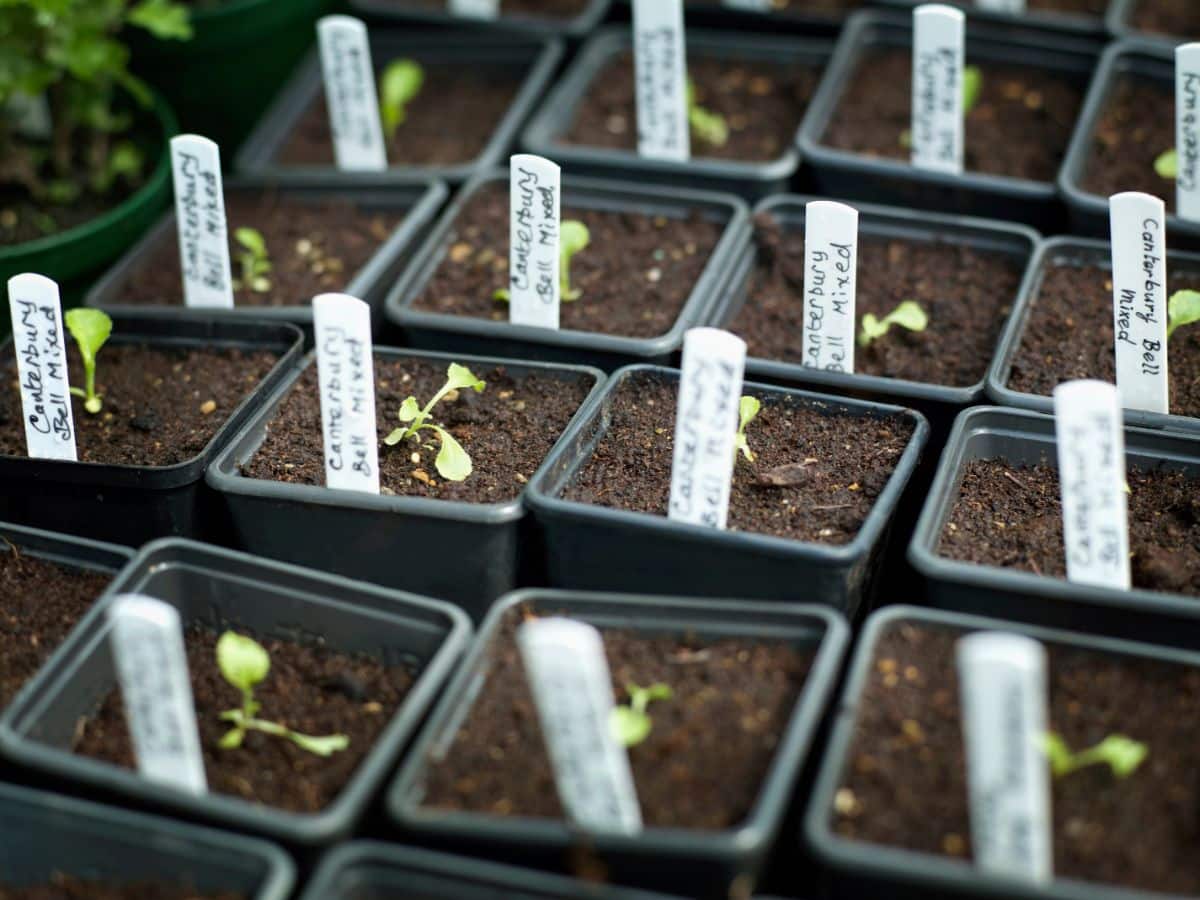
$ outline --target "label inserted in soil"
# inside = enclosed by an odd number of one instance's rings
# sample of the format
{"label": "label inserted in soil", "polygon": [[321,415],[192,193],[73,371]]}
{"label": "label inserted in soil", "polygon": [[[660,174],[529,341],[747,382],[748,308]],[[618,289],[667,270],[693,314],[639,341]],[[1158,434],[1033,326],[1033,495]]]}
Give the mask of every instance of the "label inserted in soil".
{"label": "label inserted in soil", "polygon": [[1025,12],[1026,6],[1026,0],[975,0],[975,5],[980,9],[989,11],[1018,14]]}
{"label": "label inserted in soil", "polygon": [[1046,659],[1045,648],[1035,640],[1015,634],[979,632],[960,639],[956,649],[970,800],[971,839],[977,867],[996,875],[1038,882],[1050,881],[1053,867],[1049,766],[1040,746],[1048,730]]}
{"label": "label inserted in soil", "polygon": [[1123,408],[1167,414],[1169,410],[1169,383],[1168,379],[1165,204],[1161,199],[1144,193],[1128,192],[1115,195],[1110,200],[1110,211],[1116,376]]}
{"label": "label inserted in soil", "polygon": [[729,332],[712,328],[692,328],[685,335],[679,386],[668,514],[670,519],[724,530],[727,522],[746,349],[746,343]]}
{"label": "label inserted in soil", "polygon": [[644,157],[684,162],[690,158],[685,35],[682,0],[633,0],[633,20],[638,140],[638,153]]}
{"label": "label inserted in soil", "polygon": [[326,487],[375,494],[380,494],[373,351],[370,306],[363,301],[347,295],[330,293],[317,296],[312,300],[324,446]]}
{"label": "label inserted in soil", "polygon": [[174,606],[149,597],[133,594],[116,597],[109,611],[111,649],[125,707],[128,726],[140,773],[147,779],[197,794],[207,793],[207,785],[180,617]]}
{"label": "label inserted in soil", "polygon": [[635,834],[642,829],[642,818],[627,754],[612,735],[609,722],[614,706],[609,669],[599,631],[587,623],[564,618],[542,618],[529,621],[517,630],[517,641],[555,774],[555,781],[562,805],[571,821],[583,829],[596,832]]}
{"label": "label inserted in soil", "polygon": [[452,15],[480,19],[495,19],[499,17],[500,9],[500,0],[448,0],[448,10]]}
{"label": "label inserted in soil", "polygon": [[70,398],[64,329],[58,284],[42,275],[27,273],[10,278],[8,285],[14,351],[16,357],[22,404],[22,411],[28,456],[32,458],[77,461],[76,435]]}
{"label": "label inserted in soil", "polygon": [[911,161],[915,167],[954,174],[962,174],[964,155],[963,83],[965,59],[965,17],[961,10],[938,4],[927,4],[917,8],[913,15],[913,68],[912,91]]}
{"label": "label inserted in soil", "polygon": [[1200,222],[1200,43],[1189,43],[1176,48],[1176,132],[1177,170],[1176,181],[1177,213],[1181,218]]}
{"label": "label inserted in soil", "polygon": [[1107,382],[1083,380],[1060,384],[1054,392],[1059,477],[1061,488],[1066,567],[1069,581],[1128,590],[1131,585],[1128,526],[1128,509],[1122,412],[1117,388]]}
{"label": "label inserted in soil", "polygon": [[170,142],[177,225],[185,306],[202,308],[232,308],[234,304],[231,266],[219,147],[216,143],[202,136],[187,134],[174,137]]}
{"label": "label inserted in soil", "polygon": [[337,167],[344,171],[385,171],[388,166],[367,28],[363,22],[350,16],[334,15],[322,18],[317,24],[321,62]]}
{"label": "label inserted in soil", "polygon": [[560,324],[561,284],[560,280],[561,170],[555,163],[536,155],[518,154],[510,158],[510,226],[509,311],[512,324],[558,329]]}
{"label": "label inserted in soil", "polygon": [[858,227],[858,211],[847,205],[830,201],[811,201],[805,207],[805,239],[804,316],[802,334],[804,366],[834,372],[853,373],[856,324],[856,282]]}

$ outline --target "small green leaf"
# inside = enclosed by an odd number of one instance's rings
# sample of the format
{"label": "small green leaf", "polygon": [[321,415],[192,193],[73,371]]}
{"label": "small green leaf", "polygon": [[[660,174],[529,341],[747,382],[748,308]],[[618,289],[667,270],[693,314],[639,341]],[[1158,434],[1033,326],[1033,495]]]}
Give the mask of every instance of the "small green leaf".
{"label": "small green leaf", "polygon": [[404,423],[410,423],[416,420],[420,416],[421,410],[419,404],[415,397],[411,396],[404,400],[399,410],[398,415],[399,420]]}
{"label": "small green leaf", "polygon": [[616,706],[610,712],[609,726],[611,735],[618,743],[627,748],[638,745],[648,737],[652,729],[652,723],[650,717],[645,713],[623,706]]}
{"label": "small green leaf", "polygon": [[420,64],[410,59],[399,59],[390,63],[380,78],[380,104],[383,126],[389,136],[394,136],[398,128],[406,120],[408,104],[419,94],[424,82],[424,70]]}
{"label": "small green leaf", "polygon": [[1169,339],[1177,328],[1200,321],[1200,292],[1189,290],[1176,291],[1170,298],[1168,305],[1168,319],[1169,323],[1167,334]]}
{"label": "small green leaf", "polygon": [[450,390],[473,389],[478,393],[483,391],[487,383],[475,377],[469,368],[457,363],[451,363],[447,372],[448,379],[446,389]]}
{"label": "small green leaf", "polygon": [[740,452],[749,463],[755,461],[755,455],[749,447],[746,432],[748,426],[758,414],[761,408],[761,403],[757,398],[749,396],[742,396],[739,402],[739,424],[735,442],[735,452]]}
{"label": "small green leaf", "polygon": [[1178,177],[1178,152],[1173,148],[1166,151],[1156,158],[1154,165],[1155,172],[1162,178],[1166,180],[1176,180]]}
{"label": "small green leaf", "polygon": [[888,326],[884,324],[873,314],[867,312],[862,319],[862,329],[859,338],[859,342],[861,346],[866,347],[873,341],[885,335],[888,330]]}
{"label": "small green leaf", "polygon": [[261,260],[267,256],[267,249],[264,236],[258,230],[247,227],[240,227],[235,230],[235,240],[252,254],[256,259]]}
{"label": "small green leaf", "polygon": [[564,220],[560,227],[560,289],[561,299],[565,302],[572,302],[582,296],[582,291],[571,288],[570,268],[573,257],[590,244],[590,231],[584,223],[576,220]]}
{"label": "small green leaf", "polygon": [[497,289],[492,296],[493,301],[502,302],[510,302],[510,292],[506,289]]}
{"label": "small green leaf", "polygon": [[321,757],[329,757],[334,753],[347,749],[351,742],[346,735],[338,734],[322,737],[316,737],[289,731],[288,736],[290,740],[308,752]]}
{"label": "small green leaf", "polygon": [[473,468],[471,458],[452,435],[443,428],[436,426],[429,426],[437,433],[440,443],[440,448],[435,461],[436,470],[447,480],[458,482],[463,481],[472,474]]}
{"label": "small green leaf", "polygon": [[963,72],[962,92],[963,98],[963,116],[969,114],[977,105],[982,95],[983,85],[983,75],[979,66],[969,65],[964,67]]}
{"label": "small green leaf", "polygon": [[270,669],[270,659],[265,649],[252,639],[229,630],[222,634],[217,643],[216,650],[217,662],[222,675],[230,684],[245,693],[251,692],[255,686],[265,679]]}
{"label": "small green leaf", "polygon": [[1126,779],[1139,768],[1149,754],[1149,746],[1120,734],[1110,735],[1094,747],[1073,754],[1063,739],[1055,734],[1046,734],[1043,739],[1043,750],[1048,758],[1054,778],[1060,778],[1092,765],[1107,765],[1116,779]]}
{"label": "small green leaf", "polygon": [[886,319],[892,324],[898,325],[910,331],[921,332],[928,328],[928,316],[920,305],[914,301],[908,300],[902,302]]}
{"label": "small green leaf", "polygon": [[244,729],[236,728],[227,732],[220,740],[218,744],[220,749],[234,749],[240,747],[243,742],[245,733]]}
{"label": "small green leaf", "polygon": [[193,35],[188,8],[171,0],[143,0],[131,8],[127,17],[130,23],[146,30],[160,39],[190,40]]}
{"label": "small green leaf", "polygon": [[686,95],[689,126],[693,134],[701,141],[720,148],[726,145],[729,135],[728,125],[724,117],[699,105],[696,99],[697,91],[694,83],[689,77],[686,88]]}
{"label": "small green leaf", "polygon": [[68,310],[65,316],[65,324],[76,342],[85,365],[94,365],[96,356],[111,334],[113,325],[111,318],[101,310],[82,307]]}
{"label": "small green leaf", "polygon": [[1056,778],[1062,777],[1070,771],[1072,760],[1071,750],[1058,734],[1050,733],[1043,737],[1043,750],[1050,764],[1052,774]]}
{"label": "small green leaf", "polygon": [[384,444],[390,447],[395,446],[401,442],[408,433],[408,428],[401,427],[394,430],[384,438]]}

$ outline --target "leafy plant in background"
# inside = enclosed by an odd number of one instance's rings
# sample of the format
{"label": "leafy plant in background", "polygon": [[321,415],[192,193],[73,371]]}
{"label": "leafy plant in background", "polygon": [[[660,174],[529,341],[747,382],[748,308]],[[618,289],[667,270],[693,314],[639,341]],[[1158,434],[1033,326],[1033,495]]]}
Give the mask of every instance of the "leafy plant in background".
{"label": "leafy plant in background", "polygon": [[1084,768],[1095,765],[1108,765],[1116,778],[1121,779],[1127,778],[1137,770],[1149,754],[1149,746],[1119,734],[1110,735],[1098,744],[1083,751],[1073,752],[1059,735],[1051,733],[1044,737],[1044,750],[1051,766],[1051,771],[1055,778],[1062,778]]}
{"label": "leafy plant in background", "polygon": [[[577,254],[588,247],[590,243],[590,231],[584,223],[576,220],[563,220],[560,226],[560,298],[562,302],[574,302],[582,296],[582,290],[572,288],[570,274],[571,262]],[[506,289],[500,289],[493,293],[493,300],[509,302],[511,297],[510,292]]]}
{"label": "leafy plant in background", "polygon": [[858,341],[859,345],[865,348],[888,333],[894,324],[912,332],[923,332],[928,325],[928,317],[924,310],[916,301],[907,300],[902,302],[890,313],[881,320],[872,313],[863,314]]}
{"label": "leafy plant in background", "polygon": [[267,293],[271,288],[271,282],[267,275],[271,272],[273,267],[269,257],[264,236],[256,229],[245,227],[235,229],[235,241],[243,248],[237,257],[241,275],[234,280],[234,289],[246,288],[257,293]]}
{"label": "leafy plant in background", "polygon": [[735,439],[735,457],[739,451],[748,462],[754,462],[756,457],[749,446],[746,434],[747,427],[756,417],[761,409],[761,403],[757,398],[749,396],[741,396],[739,403],[739,422],[738,429]]}
{"label": "leafy plant in background", "polygon": [[485,389],[487,383],[476,378],[468,368],[453,362],[448,368],[446,382],[423,409],[415,398],[410,396],[402,404],[398,414],[399,419],[404,425],[390,433],[383,442],[388,446],[394,446],[408,439],[419,438],[420,431],[427,429],[433,431],[439,440],[440,448],[435,460],[435,466],[442,477],[450,481],[464,481],[473,471],[472,459],[452,435],[442,427],[429,421],[432,411],[437,404],[453,392],[470,389],[478,393]]}
{"label": "leafy plant in background", "polygon": [[423,87],[425,75],[423,67],[414,60],[406,58],[393,61],[386,67],[380,79],[380,103],[382,123],[385,131],[389,138],[394,138],[399,128],[407,119],[407,107],[417,96]]}
{"label": "leafy plant in background", "polygon": [[693,81],[688,79],[686,93],[689,127],[692,133],[698,140],[713,146],[722,147],[727,144],[729,136],[728,124],[722,115],[706,109],[697,102],[697,91]]}
{"label": "leafy plant in background", "polygon": [[65,324],[77,344],[85,372],[85,390],[75,387],[69,388],[72,394],[83,399],[86,412],[95,415],[102,410],[102,397],[95,392],[96,356],[111,334],[113,325],[111,318],[105,313],[96,309],[80,307],[67,311],[65,315]]}
{"label": "leafy plant in background", "polygon": [[626,691],[630,698],[630,703],[626,706],[615,706],[611,712],[609,725],[612,736],[624,747],[631,747],[642,743],[652,731],[653,723],[647,712],[649,704],[654,701],[664,701],[672,698],[673,692],[669,685],[658,683],[644,689],[633,683],[626,685]]}
{"label": "leafy plant in background", "polygon": [[1171,295],[1168,304],[1168,322],[1167,337],[1170,338],[1178,328],[1200,321],[1200,292],[1192,290],[1180,290]]}

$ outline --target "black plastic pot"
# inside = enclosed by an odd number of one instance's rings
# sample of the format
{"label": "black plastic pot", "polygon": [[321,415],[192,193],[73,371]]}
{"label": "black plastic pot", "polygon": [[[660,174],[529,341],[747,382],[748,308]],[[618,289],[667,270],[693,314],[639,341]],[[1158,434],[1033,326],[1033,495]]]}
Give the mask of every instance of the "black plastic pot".
{"label": "black plastic pot", "polygon": [[[216,528],[202,491],[204,471],[214,457],[258,405],[264,395],[293,367],[301,352],[302,334],[293,325],[211,318],[180,317],[170,320],[139,314],[116,315],[110,345],[135,344],[170,347],[232,348],[276,351],[280,359],[268,375],[248,393],[199,455],[172,466],[135,466],[0,456],[0,519],[132,546],[166,535],[199,536]],[[10,354],[11,337],[0,349],[0,353]]]}
{"label": "black plastic pot", "polygon": [[1200,655],[1126,641],[1082,636],[1072,632],[1038,628],[1010,621],[894,605],[874,615],[867,623],[853,659],[838,708],[837,717],[807,809],[804,828],[806,841],[831,879],[830,900],[855,900],[877,897],[893,900],[1076,900],[1154,900],[1168,895],[1060,878],[1040,887],[987,874],[966,861],[842,838],[829,827],[836,794],[842,783],[861,710],[862,695],[871,675],[875,646],[885,633],[908,622],[918,626],[951,628],[965,631],[998,630],[1026,635],[1038,640],[1107,654],[1141,657],[1194,668],[1200,664]]}
{"label": "black plastic pot", "polygon": [[105,882],[158,881],[184,885],[204,892],[235,891],[251,900],[287,900],[295,879],[293,862],[278,847],[262,841],[15,786],[0,784],[0,885],[7,887],[43,885],[56,873]]}
{"label": "black plastic pot", "polygon": [[459,214],[474,193],[493,184],[509,185],[509,172],[505,169],[481,173],[463,188],[442,216],[406,271],[386,298],[387,320],[401,330],[404,344],[438,351],[461,352],[586,364],[609,370],[632,361],[669,363],[681,347],[685,330],[696,324],[728,277],[730,261],[746,239],[748,212],[744,203],[731,195],[675,188],[628,185],[620,182],[567,176],[563,178],[563,205],[578,208],[628,212],[680,220],[697,210],[707,219],[724,225],[724,232],[674,324],[667,333],[650,339],[516,325],[479,318],[424,311],[412,307],[449,252]]}
{"label": "black plastic pot", "polygon": [[315,50],[309,54],[237,154],[236,167],[240,174],[265,176],[289,186],[390,187],[400,183],[437,178],[458,185],[477,172],[499,164],[512,145],[519,130],[554,74],[565,49],[561,42],[467,33],[418,33],[391,31],[371,36],[372,55],[377,68],[396,57],[407,56],[424,63],[435,61],[469,67],[482,64],[507,65],[523,70],[522,83],[511,104],[483,151],[472,161],[442,166],[394,166],[383,172],[340,172],[333,166],[287,166],[276,159],[297,121],[313,103],[322,103],[323,83],[319,58]]}
{"label": "black plastic pot", "polygon": [[[732,882],[747,892],[753,885],[779,827],[794,786],[838,674],[850,631],[840,616],[820,606],[687,599],[535,590],[515,592],[498,602],[483,625],[467,659],[427,723],[388,794],[388,809],[408,839],[456,849],[469,855],[481,855],[553,869],[563,868],[572,849],[585,848],[607,867],[611,881],[696,897],[728,898]],[[503,817],[421,807],[423,784],[429,758],[446,752],[487,674],[489,648],[508,610],[525,603],[604,627],[616,627],[657,634],[670,633],[717,637],[759,638],[818,648],[808,678],[780,741],[779,748],[762,781],[757,800],[742,825],[723,831],[648,827],[638,836],[581,835],[561,820]]]}
{"label": "black plastic pot", "polygon": [[[240,466],[251,459],[263,442],[276,411],[306,367],[316,363],[312,354],[275,390],[209,469],[208,486],[220,493],[232,520],[235,543],[251,552],[392,587],[448,599],[464,607],[477,622],[495,598],[517,586],[521,567],[541,568],[531,522],[526,520],[524,494],[508,501],[485,504],[417,497],[374,495],[250,478],[240,474]],[[477,371],[499,364],[515,375],[535,371],[566,380],[592,382],[591,397],[600,394],[604,373],[586,367],[376,348],[376,356],[459,362]],[[426,560],[426,565],[403,565],[404,560]]]}
{"label": "black plastic pot", "polygon": [[[962,414],[955,427],[909,547],[909,562],[927,579],[926,602],[939,608],[986,615],[1191,648],[1200,648],[1200,598],[1139,589],[1127,591],[1077,584],[1057,578],[945,558],[937,554],[940,537],[957,500],[965,464],[978,459],[1000,459],[1015,465],[1043,464],[1057,468],[1054,420],[1049,415],[992,407],[979,407]],[[1200,478],[1200,439],[1137,428],[1126,428],[1126,459],[1140,467],[1182,472]]]}
{"label": "black plastic pot", "polygon": [[[299,846],[326,845],[349,835],[463,653],[471,630],[464,614],[447,604],[188,541],[167,539],[146,546],[23,693],[9,707],[0,723],[0,749],[9,759],[48,776],[132,804],[268,836]],[[280,810],[215,793],[197,796],[155,784],[128,770],[70,752],[79,719],[89,716],[116,686],[106,613],[115,594],[142,593],[177,607],[185,627],[198,622],[217,630],[230,625],[249,629],[257,635],[296,641],[315,641],[338,651],[368,654],[394,664],[405,662],[421,667],[417,681],[351,780],[324,811],[308,814]]]}
{"label": "black plastic pot", "polygon": [[921,414],[898,407],[747,382],[743,391],[766,399],[786,398],[826,414],[864,418],[903,415],[913,424],[914,433],[886,486],[853,541],[843,545],[823,545],[746,532],[724,531],[673,521],[664,517],[562,499],[562,492],[591,455],[607,430],[613,399],[626,379],[652,372],[677,381],[679,370],[633,365],[614,374],[602,394],[590,402],[529,484],[526,501],[546,536],[550,584],[556,587],[712,597],[727,597],[827,604],[853,618],[871,583],[884,550],[895,511],[928,440],[929,425]]}
{"label": "black plastic pot", "polygon": [[1194,38],[1184,35],[1175,36],[1138,30],[1129,22],[1139,0],[1110,0],[1106,21],[1109,33],[1119,39],[1134,38],[1144,42],[1173,46],[1180,44]]}
{"label": "black plastic pot", "polygon": [[[1054,264],[1096,266],[1111,271],[1111,250],[1109,242],[1081,238],[1057,237],[1041,242],[1029,266],[1016,303],[1003,334],[988,377],[987,392],[992,401],[1002,405],[1048,413],[1053,411],[1052,396],[1030,394],[1017,391],[1007,386],[1014,360],[1019,350],[1048,266]],[[1138,410],[1125,410],[1124,417],[1126,425],[1200,434],[1200,419],[1182,415],[1168,415]],[[1200,253],[1172,253],[1168,261],[1168,274],[1180,271],[1200,272]]]}
{"label": "black plastic pot", "polygon": [[[404,217],[389,237],[359,271],[350,273],[342,291],[371,304],[373,321],[376,326],[382,321],[382,301],[388,289],[411,257],[411,251],[440,209],[448,193],[446,185],[438,180],[391,187],[386,194],[366,189],[316,188],[283,189],[278,192],[284,196],[316,201],[338,199],[360,205],[367,210],[406,210]],[[172,317],[185,312],[196,312],[183,307],[182,286],[160,306],[130,305],[123,303],[123,294],[129,284],[135,282],[150,257],[164,245],[177,243],[176,217],[173,208],[111,269],[91,288],[84,301],[84,305],[102,308],[112,313],[154,314]],[[267,306],[236,306],[232,315],[265,321],[293,322],[311,334],[312,322],[311,298],[296,297],[294,305],[277,307]],[[226,192],[264,192],[276,189],[271,181],[254,178],[226,180]],[[221,310],[222,317],[232,314],[228,310]]]}
{"label": "black plastic pot", "polygon": [[[684,12],[689,28],[693,25],[717,28],[751,28],[757,30],[801,34],[815,34],[835,36],[847,17],[845,13],[824,12],[807,9],[808,0],[800,0],[795,9],[761,11],[729,8],[723,5],[722,0],[684,0]],[[630,14],[631,0],[617,0],[617,5],[627,18]]]}
{"label": "black plastic pot", "polygon": [[[800,166],[800,153],[791,145],[779,158],[766,162],[747,162],[706,158],[697,154],[688,163],[642,158],[634,150],[610,150],[566,143],[563,139],[591,85],[613,60],[632,49],[632,35],[628,27],[615,26],[598,32],[584,47],[552,92],[547,96],[521,137],[522,146],[528,151],[555,160],[569,171],[658,184],[675,183],[713,190],[728,191],[752,199],[785,190]],[[688,56],[755,61],[818,67],[826,64],[833,48],[828,41],[693,30],[687,31]]]}
{"label": "black plastic pot", "polygon": [[[1105,20],[1102,15],[1092,16],[1058,10],[1029,9],[1019,14],[981,9],[971,0],[949,0],[949,5],[961,7],[968,15],[968,29],[977,21],[1049,29],[1075,36],[1100,38],[1105,37]],[[921,4],[921,0],[876,0],[880,5],[910,11]]]}
{"label": "black plastic pot", "polygon": [[560,19],[524,14],[503,13],[504,3],[500,3],[502,15],[492,20],[474,20],[444,11],[406,7],[403,0],[348,0],[349,9],[355,15],[407,26],[435,26],[485,29],[522,35],[561,36],[577,39],[584,37],[596,27],[607,15],[611,0],[588,0],[585,9],[569,19]]}
{"label": "black plastic pot", "polygon": [[[850,17],[800,131],[799,146],[820,194],[882,203],[1025,222],[1045,232],[1057,231],[1063,218],[1054,183],[967,171],[959,175],[917,169],[906,160],[880,159],[828,147],[821,142],[861,59],[877,48],[910,48],[912,40],[911,17],[881,12],[862,12]],[[1047,69],[1085,85],[1094,68],[1100,47],[1097,42],[980,21],[967,28],[967,60],[993,61]]]}
{"label": "black plastic pot", "polygon": [[555,875],[393,844],[362,841],[347,844],[328,853],[298,900],[382,900],[389,897],[418,896],[425,900],[531,900],[667,900],[661,895],[578,880]]}

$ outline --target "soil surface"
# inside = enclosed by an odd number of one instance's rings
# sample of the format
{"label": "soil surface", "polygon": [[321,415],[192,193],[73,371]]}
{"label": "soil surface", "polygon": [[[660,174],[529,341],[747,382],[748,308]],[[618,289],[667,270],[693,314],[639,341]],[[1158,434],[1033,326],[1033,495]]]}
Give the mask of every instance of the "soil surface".
{"label": "soil surface", "polygon": [[[431,421],[447,429],[471,456],[474,472],[463,482],[444,481],[433,465],[440,446],[435,437],[425,430],[418,445],[408,441],[394,447],[379,446],[381,492],[390,495],[420,496],[483,503],[505,502],[519,495],[593,387],[591,378],[540,374],[514,375],[503,368],[477,369],[472,371],[488,385],[481,394],[468,390],[442,400],[433,410]],[[324,456],[316,364],[307,367],[268,426],[267,438],[253,458],[241,468],[243,476],[298,484],[325,485]],[[377,429],[380,442],[399,426],[398,411],[405,398],[414,395],[423,408],[446,381],[447,363],[375,358]]]}
{"label": "soil surface", "polygon": [[1200,36],[1200,9],[1193,0],[1138,0],[1134,7],[1130,22],[1140,30],[1194,39]]}
{"label": "soil surface", "polygon": [[129,194],[119,195],[107,201],[92,195],[84,195],[68,205],[33,202],[24,191],[9,189],[0,192],[0,246],[9,246],[52,236],[88,222],[120,204]]}
{"label": "soil surface", "polygon": [[0,603],[0,709],[7,705],[19,690],[37,671],[112,580],[112,574],[99,571],[70,568],[32,556],[0,536],[0,595],[3,599]]}
{"label": "soil surface", "polygon": [[[1041,575],[1066,578],[1058,470],[1048,465],[1014,467],[1001,460],[980,460],[967,463],[958,497],[939,543],[938,554],[952,559],[1026,571]],[[1128,497],[1132,576],[1134,587],[1200,596],[1200,498],[1195,480],[1182,473],[1131,468],[1126,476],[1132,493]]]}
{"label": "soil surface", "polygon": [[1166,87],[1148,78],[1122,76],[1117,79],[1111,95],[1099,117],[1091,137],[1091,154],[1085,165],[1082,180],[1083,190],[1106,198],[1122,191],[1139,191],[1158,196],[1166,202],[1168,210],[1174,211],[1176,199],[1175,182],[1159,177],[1153,165],[1162,153],[1175,147],[1176,141],[1173,116],[1174,102],[1173,87]]}
{"label": "soil surface", "polygon": [[[307,306],[312,297],[323,292],[342,292],[354,275],[373,257],[403,219],[404,209],[369,210],[343,199],[307,199],[271,191],[227,191],[225,197],[236,305],[268,307]],[[182,280],[177,237],[172,230],[147,253],[111,304],[183,306]],[[255,228],[264,238],[272,269],[264,284],[251,287],[251,279],[244,277],[242,260],[248,253],[234,238],[237,228]]]}
{"label": "soil surface", "polygon": [[125,883],[121,884],[87,881],[59,873],[53,876],[51,883],[39,886],[14,888],[0,885],[0,900],[244,900],[244,895],[230,892],[212,893],[201,893],[193,889],[157,882]]}
{"label": "soil surface", "polygon": [[[1090,377],[1116,383],[1111,268],[1094,265],[1079,266],[1054,263],[1048,268],[1033,301],[1007,383],[1010,389],[1048,397],[1059,382]],[[1171,337],[1169,374],[1171,411],[1178,415],[1200,416],[1200,326],[1182,327]],[[1169,293],[1182,289],[1200,289],[1200,272],[1175,272],[1168,269]]]}
{"label": "soil surface", "polygon": [[[747,430],[748,443],[757,460],[750,464],[740,455],[735,465],[728,521],[728,529],[827,544],[846,544],[855,537],[888,481],[911,438],[914,426],[904,417],[857,417],[829,411],[820,403],[801,403],[769,394],[761,397],[762,409]],[[608,426],[595,451],[563,492],[567,500],[665,516],[668,508],[678,385],[651,374],[641,374],[625,381],[613,398]]]}
{"label": "soil surface", "polygon": [[[808,65],[782,65],[746,60],[728,60],[693,55],[688,61],[688,76],[695,86],[695,101],[704,108],[723,117],[730,133],[724,146],[702,140],[693,130],[691,141],[693,156],[748,161],[768,161],[778,159],[790,148],[821,75],[821,67]],[[562,142],[568,144],[635,151],[638,144],[633,55],[625,52],[601,71],[587,91]]]}
{"label": "soil surface", "polygon": [[[464,65],[457,63],[439,63],[419,58],[425,73],[424,87],[406,108],[406,119],[390,141],[385,134],[389,163],[393,166],[431,166],[454,165],[470,162],[480,155],[508,110],[526,75],[526,67],[513,65]],[[284,165],[307,166],[333,166],[335,162],[331,132],[323,89],[320,89],[277,152],[276,160]]]}
{"label": "soil surface", "polygon": [[[582,291],[580,299],[560,305],[560,324],[563,329],[645,338],[660,336],[670,330],[697,285],[724,230],[723,224],[705,220],[697,213],[684,220],[631,212],[612,212],[577,208],[564,203],[561,216],[583,222],[590,231],[590,244],[574,256],[570,265],[571,288]],[[492,187],[483,189],[466,203],[447,239],[447,249],[440,265],[412,304],[413,309],[507,322],[509,317],[508,303],[494,299],[495,292],[508,286],[509,250],[509,201],[507,189]]]}
{"label": "soil surface", "polygon": [[[617,704],[630,702],[624,685],[668,684],[673,697],[651,703],[647,710],[654,724],[646,740],[628,750],[631,768],[645,823],[650,826],[724,830],[742,821],[752,807],[807,676],[814,653],[782,642],[740,639],[714,640],[601,628]],[[559,818],[563,816],[536,712],[514,636],[526,610],[512,610],[493,646],[487,680],[443,761],[430,765],[425,806],[501,815]]]}
{"label": "soil surface", "polygon": [[[982,62],[983,88],[979,101],[966,117],[965,168],[970,171],[1048,182],[1054,182],[1076,121],[1083,97],[1083,87],[1061,74],[1028,66],[1008,65]],[[911,129],[911,53],[906,50],[879,50],[868,53],[856,70],[820,142],[826,146],[872,157],[909,159],[910,149],[901,142],[902,134]]]}
{"label": "soil surface", "polygon": [[[855,372],[955,387],[970,387],[985,376],[1001,331],[1013,304],[1023,271],[1024,259],[1006,253],[978,250],[958,243],[862,236],[858,248],[857,312],[860,320],[868,312],[882,318],[906,300],[916,300],[929,316],[929,327],[919,333],[896,327],[866,348],[856,347]],[[747,340],[749,356],[802,364],[804,257],[804,238],[802,230],[789,230],[765,215],[757,223],[758,258],[747,300],[726,327]]]}
{"label": "soil surface", "polygon": [[[280,357],[272,351],[212,350],[197,348],[157,348],[139,345],[108,344],[97,355],[96,390],[103,398],[103,409],[96,416],[85,412],[81,398],[71,397],[79,461],[146,466],[170,466],[198,456],[237,407],[271,370]],[[3,364],[4,387],[0,394],[0,455],[25,457],[27,453],[15,360],[10,346]],[[69,383],[83,386],[85,380],[75,341],[68,341]]]}
{"label": "soil surface", "polygon": [[[585,11],[589,0],[499,0],[500,12],[502,16],[515,16],[539,18],[568,18],[573,17]],[[392,4],[398,9],[411,8],[445,13],[447,6],[445,0],[392,0]]]}
{"label": "soil surface", "polygon": [[[308,646],[255,636],[270,654],[271,669],[266,679],[255,690],[255,699],[263,705],[257,717],[283,724],[295,731],[314,736],[345,734],[351,739],[348,748],[322,759],[285,739],[253,731],[247,733],[241,748],[223,750],[217,745],[229,726],[218,718],[223,711],[241,707],[241,693],[223,679],[214,657],[218,633],[194,624],[186,630],[185,641],[209,790],[295,812],[315,813],[329,805],[349,781],[413,685],[415,675],[405,666],[386,667],[370,656],[342,654],[322,645]],[[113,690],[94,717],[79,722],[74,752],[129,768],[136,768],[119,690]]]}
{"label": "soil surface", "polygon": [[[1129,778],[1118,780],[1102,765],[1087,768],[1053,782],[1054,870],[1057,876],[1180,895],[1200,892],[1200,871],[1195,864],[1195,843],[1200,834],[1200,780],[1192,750],[1200,733],[1200,670],[1049,644],[1050,727],[1075,751],[1091,747],[1113,733],[1126,735],[1149,746],[1149,757]],[[964,631],[902,623],[885,634],[876,649],[872,671],[861,701],[858,726],[831,818],[835,832],[847,838],[966,859],[972,855],[954,646]]]}

